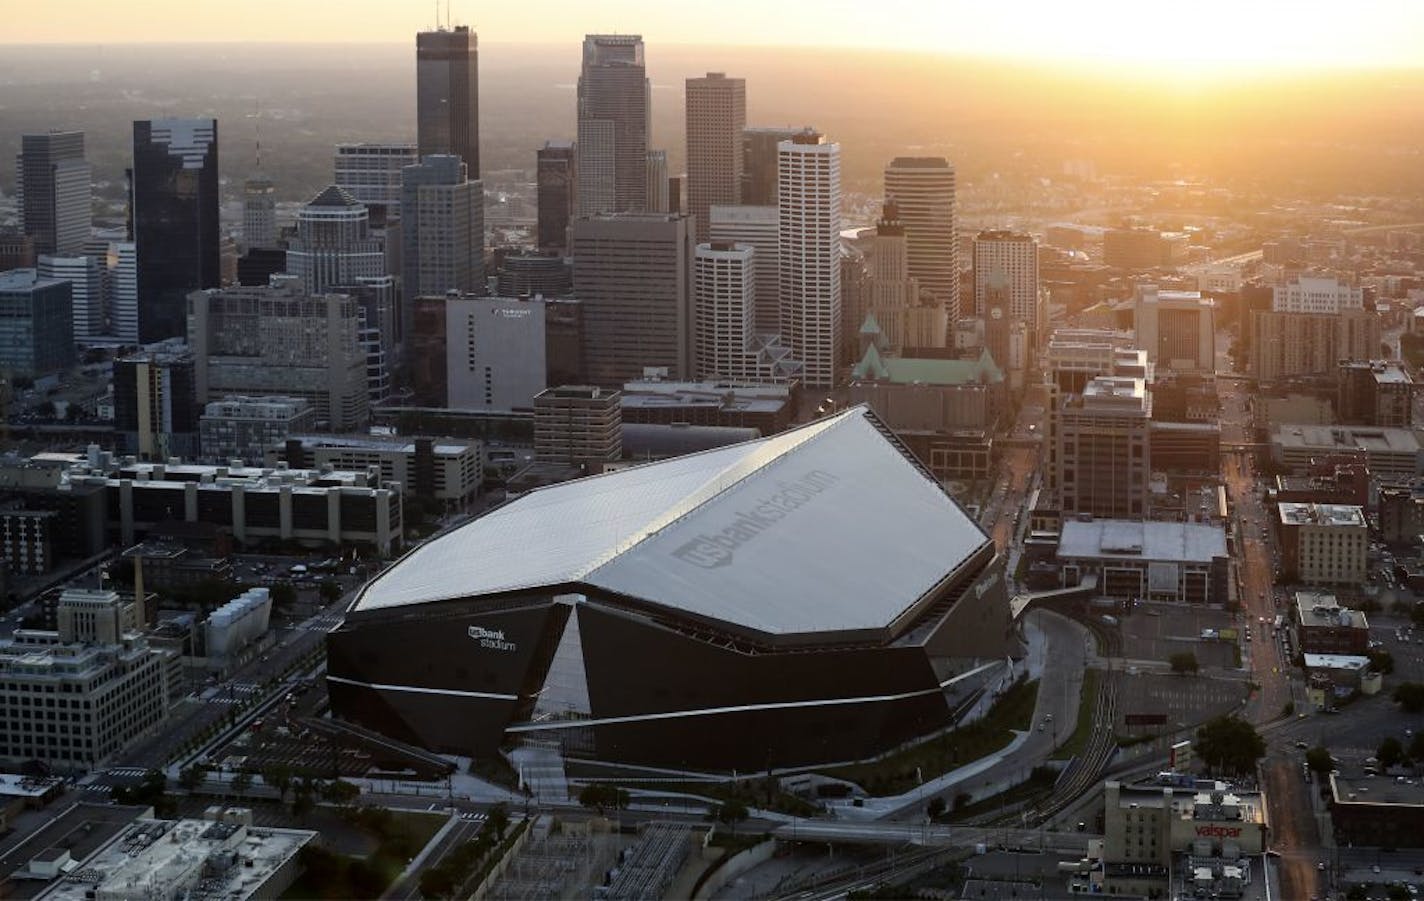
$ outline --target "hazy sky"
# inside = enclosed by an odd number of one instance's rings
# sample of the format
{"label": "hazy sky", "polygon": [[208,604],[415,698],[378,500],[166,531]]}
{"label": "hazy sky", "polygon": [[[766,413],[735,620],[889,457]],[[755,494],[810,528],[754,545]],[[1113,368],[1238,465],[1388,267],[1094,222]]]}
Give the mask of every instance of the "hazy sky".
{"label": "hazy sky", "polygon": [[[474,25],[483,41],[525,43],[576,42],[586,32],[615,31],[643,33],[653,53],[656,43],[858,46],[1006,58],[1053,58],[1175,66],[1188,63],[1254,67],[1413,66],[1424,64],[1424,3],[1419,0],[1020,0],[720,0],[701,4],[672,0],[451,0],[455,23]],[[7,16],[0,42],[118,43],[160,41],[308,41],[339,42],[402,41],[435,21],[436,0],[65,0],[24,4],[25,15]]]}

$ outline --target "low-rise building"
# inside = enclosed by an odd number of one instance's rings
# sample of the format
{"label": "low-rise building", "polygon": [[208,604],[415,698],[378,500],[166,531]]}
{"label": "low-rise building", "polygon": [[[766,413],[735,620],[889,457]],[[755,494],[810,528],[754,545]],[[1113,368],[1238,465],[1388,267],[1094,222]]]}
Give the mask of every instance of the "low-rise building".
{"label": "low-rise building", "polygon": [[1199,604],[1224,604],[1227,599],[1228,556],[1225,531],[1221,526],[1198,523],[1115,520],[1068,517],[1062,523],[1057,554],[1065,588],[1077,585],[1088,575],[1096,576],[1100,595],[1123,600],[1160,601]]}
{"label": "low-rise building", "polygon": [[1424,457],[1418,436],[1411,428],[1339,427],[1292,424],[1278,426],[1271,436],[1272,456],[1276,463],[1303,472],[1314,459],[1338,453],[1359,450],[1365,452],[1372,477],[1382,480],[1411,479],[1424,473]]}
{"label": "low-rise building", "polygon": [[286,441],[289,436],[315,430],[317,420],[315,408],[305,398],[275,397],[230,397],[207,404],[199,421],[201,453],[208,460],[222,462],[237,460],[249,465],[261,464],[269,449]]}
{"label": "low-rise building", "polygon": [[580,465],[599,464],[620,459],[622,455],[621,434],[621,392],[590,386],[566,385],[545,390],[535,397],[535,450],[538,461]]}
{"label": "low-rise building", "polygon": [[1278,530],[1282,573],[1286,580],[1315,584],[1355,584],[1365,581],[1367,569],[1368,529],[1362,507],[1351,505],[1277,503],[1277,526]]}
{"label": "low-rise building", "polygon": [[59,516],[58,512],[51,510],[34,510],[12,507],[8,509],[0,509],[0,557],[11,572],[22,575],[42,575],[54,567],[54,557],[52,538]]}
{"label": "low-rise building", "polygon": [[1338,396],[1337,408],[1339,421],[1343,423],[1393,428],[1410,428],[1413,424],[1413,400],[1416,387],[1404,363],[1397,360],[1342,360],[1339,365]]}
{"label": "low-rise building", "polygon": [[756,429],[762,437],[776,434],[791,426],[800,389],[796,384],[768,384],[722,381],[684,382],[642,380],[625,383],[619,400],[623,424],[644,424],[710,426]]}
{"label": "low-rise building", "polygon": [[1424,534],[1424,482],[1413,480],[1404,484],[1381,486],[1378,493],[1378,511],[1379,527],[1382,540],[1392,545],[1417,545]]}
{"label": "low-rise building", "polygon": [[1369,625],[1364,612],[1341,607],[1334,595],[1316,591],[1298,591],[1295,596],[1295,608],[1300,649],[1307,654],[1365,656],[1369,650]]}
{"label": "low-rise building", "polygon": [[135,739],[159,727],[167,715],[174,655],[150,647],[143,636],[133,629],[135,617],[132,607],[113,592],[69,589],[61,597],[57,608],[58,630],[18,630],[10,640],[0,643],[0,762],[10,767],[37,760],[61,772],[95,768]]}
{"label": "low-rise building", "polygon": [[140,819],[114,837],[84,863],[83,873],[58,880],[40,896],[48,901],[119,901],[131,898],[201,898],[225,901],[280,897],[300,873],[299,852],[318,835],[315,831],[254,827],[250,810],[232,808],[212,813],[213,818],[169,820]]}
{"label": "low-rise building", "polygon": [[1337,846],[1361,848],[1424,848],[1424,780],[1411,777],[1397,777],[1384,773],[1376,776],[1377,767],[1352,759],[1336,759],[1337,770],[1329,776],[1331,821]]}
{"label": "low-rise building", "polygon": [[850,383],[846,390],[848,403],[867,403],[892,430],[926,432],[993,429],[1007,402],[1007,384],[1002,370],[986,349],[974,360],[903,357],[883,355],[874,343],[868,345],[860,361],[852,370]]}
{"label": "low-rise building", "polygon": [[382,484],[398,484],[406,494],[439,503],[449,508],[463,508],[475,499],[483,485],[482,442],[475,440],[443,437],[355,435],[294,435],[278,447],[269,450],[267,460],[269,466],[284,462],[290,467],[360,471],[377,468]]}
{"label": "low-rise building", "polygon": [[271,600],[269,588],[252,588],[212,612],[206,621],[205,632],[206,653],[208,657],[226,661],[241,653],[244,648],[264,635],[268,629],[271,607]]}

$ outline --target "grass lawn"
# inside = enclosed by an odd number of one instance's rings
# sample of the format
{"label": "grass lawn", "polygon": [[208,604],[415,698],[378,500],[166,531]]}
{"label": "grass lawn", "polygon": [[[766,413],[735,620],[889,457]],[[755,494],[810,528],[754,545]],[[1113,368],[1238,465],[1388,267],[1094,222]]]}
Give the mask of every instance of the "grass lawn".
{"label": "grass lawn", "polygon": [[1090,737],[1097,698],[1097,689],[1100,675],[1097,670],[1088,668],[1084,672],[1077,718],[1074,732],[1062,746],[1050,758],[1058,760],[1071,758],[1082,752]]}
{"label": "grass lawn", "polygon": [[1001,793],[947,812],[940,820],[946,822],[961,821],[1010,806],[1022,801],[1027,801],[1048,793],[1056,783],[1057,773],[1045,768],[1035,768],[1028,780]]}
{"label": "grass lawn", "polygon": [[1038,690],[1038,680],[1018,682],[996,702],[984,718],[952,731],[903,749],[879,761],[851,765],[823,771],[827,775],[856,783],[873,796],[900,794],[913,789],[923,780],[928,780],[1001,749],[1012,741],[1014,731],[1030,729]]}

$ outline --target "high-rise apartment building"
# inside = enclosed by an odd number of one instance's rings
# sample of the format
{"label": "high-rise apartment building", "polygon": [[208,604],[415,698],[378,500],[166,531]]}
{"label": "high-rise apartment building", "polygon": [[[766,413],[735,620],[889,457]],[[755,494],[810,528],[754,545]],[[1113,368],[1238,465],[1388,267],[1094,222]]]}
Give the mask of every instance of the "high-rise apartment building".
{"label": "high-rise apartment building", "polygon": [[40,278],[68,281],[70,285],[71,308],[73,320],[73,340],[83,345],[106,333],[104,266],[98,258],[86,255],[64,256],[41,255],[36,269]]}
{"label": "high-rise apartment building", "polygon": [[483,287],[483,199],[481,183],[467,179],[467,167],[455,155],[436,155],[424,158],[420,164],[406,168],[403,173],[401,226],[403,281],[402,336],[410,332],[413,301],[418,297],[443,295],[447,292],[480,293]]}
{"label": "high-rise apartment building", "polygon": [[141,348],[138,353],[115,361],[113,369],[115,433],[120,451],[147,460],[166,460],[172,457],[193,457],[198,453],[199,427],[199,406],[195,383],[195,363],[193,354],[178,338]]}
{"label": "high-rise apartment building", "polygon": [[840,253],[841,199],[840,144],[825,141],[819,133],[807,130],[778,145],[778,181],[780,336],[803,366],[803,380],[808,386],[829,387],[835,385],[841,320],[841,264]]}
{"label": "high-rise apartment building", "polygon": [[341,188],[333,185],[326,188],[299,210],[297,216],[297,233],[287,249],[287,274],[296,278],[308,294],[326,293],[336,286],[355,284],[359,279],[385,276],[385,252],[382,240],[370,234],[368,209]]}
{"label": "high-rise apartment building", "polygon": [[550,140],[537,152],[537,238],[539,249],[547,251],[561,251],[566,248],[568,225],[576,209],[577,167],[577,154],[574,142]]}
{"label": "high-rise apartment building", "polygon": [[[1002,311],[1010,320],[1027,323],[1033,346],[1044,339],[1043,307],[1039,297],[1038,246],[1032,235],[1006,230],[989,230],[978,233],[973,242],[973,266],[975,293],[974,315],[986,318],[990,313],[986,298],[992,281],[1006,293],[1007,307]],[[1007,365],[1007,360],[995,356],[1000,365]]]}
{"label": "high-rise apartment building", "polygon": [[778,145],[783,141],[789,140],[805,129],[789,127],[775,128],[754,127],[742,129],[742,176],[739,202],[744,205],[755,206],[776,206],[777,200]]}
{"label": "high-rise apartment building", "polygon": [[891,161],[884,171],[884,192],[887,200],[894,201],[906,232],[909,274],[943,306],[951,323],[960,316],[957,230],[956,179],[954,168],[943,157],[899,157]]}
{"label": "high-rise apartment building", "polygon": [[753,275],[755,299],[754,308],[754,330],[759,335],[776,335],[780,330],[779,245],[779,220],[776,205],[766,206],[726,206],[714,205],[709,212],[709,233],[711,241],[744,244],[754,248]]}
{"label": "high-rise apartment building", "polygon": [[268,179],[262,176],[255,176],[244,182],[243,195],[243,243],[246,248],[276,248],[278,239],[275,206],[275,185]]}
{"label": "high-rise apartment building", "polygon": [[353,143],[336,145],[333,183],[344,190],[359,202],[367,206],[373,218],[382,224],[399,219],[402,190],[402,172],[405,167],[418,164],[420,160],[416,145],[401,143]]}
{"label": "high-rise apartment building", "polygon": [[34,239],[34,253],[67,256],[78,255],[88,238],[91,224],[91,169],[85,158],[84,132],[71,131],[22,135],[16,170],[21,230]]}
{"label": "high-rise apartment building", "polygon": [[673,379],[689,379],[693,368],[691,281],[693,251],[690,218],[674,214],[608,214],[576,220],[571,230],[574,292],[583,305],[587,373],[592,384],[615,386],[642,376],[645,367],[663,367]]}
{"label": "high-rise apartment building", "polygon": [[647,209],[647,159],[649,148],[650,90],[644,63],[644,45],[640,35],[587,35],[583,43],[582,67],[577,89],[578,143],[577,200],[580,217],[606,212],[639,212]]}
{"label": "high-rise apartment building", "polygon": [[1053,416],[1050,466],[1064,517],[1084,513],[1103,518],[1144,519],[1149,510],[1151,394],[1143,379],[1100,375],[1088,382],[1082,393],[1063,397]]}
{"label": "high-rise apartment building", "polygon": [[1256,378],[1267,381],[1297,376],[1333,374],[1341,359],[1370,359],[1377,356],[1382,337],[1381,319],[1372,312],[1359,309],[1342,309],[1337,313],[1321,313],[1252,311],[1251,371]]}
{"label": "high-rise apartment building", "polygon": [[478,86],[478,37],[466,26],[417,33],[417,125],[419,154],[422,158],[434,155],[455,155],[465,162],[470,180],[480,180]]}
{"label": "high-rise apartment building", "polygon": [[369,416],[369,389],[366,373],[366,353],[360,342],[361,314],[357,302],[345,294],[307,295],[288,277],[275,287],[240,287],[194,292],[189,296],[188,343],[194,355],[196,400],[202,404],[231,395],[300,397],[308,399],[316,410],[318,420],[334,431],[364,428]]}
{"label": "high-rise apartment building", "polygon": [[68,282],[39,276],[35,269],[18,269],[0,274],[0,366],[14,376],[36,378],[58,372],[73,363],[75,358],[71,304],[71,287]]}
{"label": "high-rise apartment building", "polygon": [[688,211],[694,216],[697,241],[707,241],[710,235],[710,208],[714,205],[733,205],[741,203],[741,191],[744,168],[743,135],[746,123],[746,92],[744,79],[727,77],[724,73],[708,73],[705,77],[686,79],[686,151]]}
{"label": "high-rise apartment building", "polygon": [[185,334],[185,298],[190,291],[221,285],[221,254],[219,230],[218,131],[215,119],[173,119],[136,120],[133,125],[133,167],[131,177],[131,210],[137,257],[138,335],[140,342],[149,343]]}
{"label": "high-rise apartment building", "polygon": [[713,241],[696,247],[694,273],[694,298],[697,378],[707,380],[723,379],[744,380],[755,376],[747,371],[754,332],[755,290],[755,252],[752,246]]}

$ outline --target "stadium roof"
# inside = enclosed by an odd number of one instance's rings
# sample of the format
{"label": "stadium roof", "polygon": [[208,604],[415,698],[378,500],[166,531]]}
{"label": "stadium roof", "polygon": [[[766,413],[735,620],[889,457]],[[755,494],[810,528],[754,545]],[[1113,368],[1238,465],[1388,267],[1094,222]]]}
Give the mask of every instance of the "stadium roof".
{"label": "stadium roof", "polygon": [[416,549],[365,588],[353,609],[364,611],[547,587],[584,585],[627,596],[701,618],[770,635],[885,629],[990,541],[983,531],[888,435],[867,408],[861,406],[779,435],[540,489]]}

